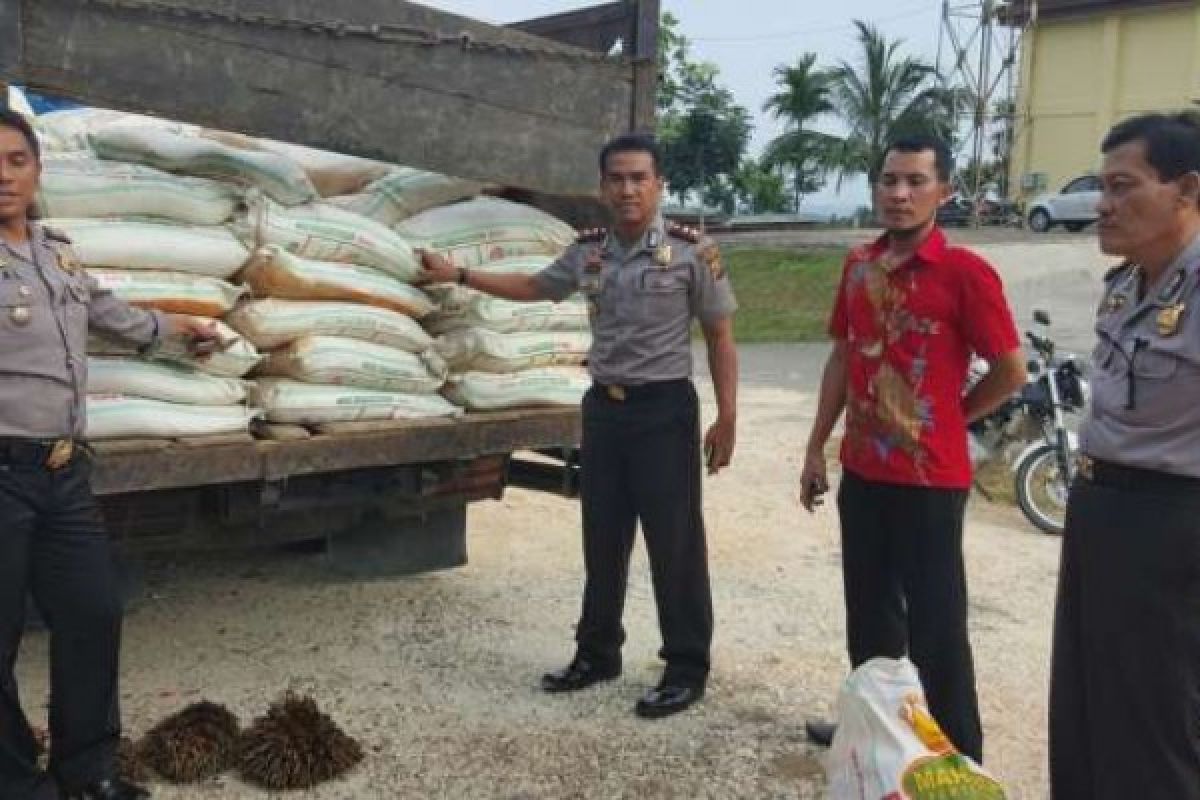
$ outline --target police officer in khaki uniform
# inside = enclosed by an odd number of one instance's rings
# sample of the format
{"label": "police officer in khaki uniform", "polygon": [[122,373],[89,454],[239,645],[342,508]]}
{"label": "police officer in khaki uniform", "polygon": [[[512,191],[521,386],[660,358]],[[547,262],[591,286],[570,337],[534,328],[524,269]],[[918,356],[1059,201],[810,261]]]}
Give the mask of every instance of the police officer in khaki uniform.
{"label": "police officer in khaki uniform", "polygon": [[731,318],[737,305],[715,243],[688,229],[665,224],[658,212],[663,187],[657,144],[647,136],[626,135],[609,142],[600,155],[602,197],[614,217],[613,230],[588,232],[556,262],[537,275],[495,274],[456,268],[435,254],[424,254],[427,282],[458,282],[480,291],[519,301],[562,300],[578,290],[587,296],[594,339],[588,362],[594,384],[583,400],[582,482],[583,532],[586,579],[575,657],[566,668],[543,676],[542,687],[547,692],[575,691],[615,677],[621,672],[622,615],[630,556],[637,522],[641,521],[652,571],[666,666],[659,685],[640,698],[635,711],[644,718],[662,717],[685,709],[702,696],[709,670],[713,621],[701,500],[702,457],[697,396],[692,383],[691,322],[698,318],[705,336],[719,416],[703,439],[710,475],[730,463],[734,446],[737,369]]}
{"label": "police officer in khaki uniform", "polygon": [[[109,542],[90,488],[90,462],[80,443],[85,432],[86,346],[89,325],[149,349],[167,335],[184,337],[196,353],[212,349],[215,333],[211,326],[185,318],[134,309],[99,287],[82,269],[65,236],[29,220],[41,170],[37,140],[28,123],[17,113],[0,108],[0,800],[65,797],[74,800],[125,800],[149,796],[142,790],[117,779],[115,766],[119,732],[117,681],[121,611]],[[51,672],[50,777],[38,772],[36,740],[22,711],[13,673],[29,592],[49,627]]]}
{"label": "police officer in khaki uniform", "polygon": [[1055,626],[1050,707],[1050,770],[1054,800],[1200,800],[1200,117],[1193,114],[1137,116],[1116,126],[1104,140],[1103,195],[1098,207],[1101,248],[1129,262],[1109,273],[1096,324],[1092,408],[1080,434],[1082,452],[1067,511]]}

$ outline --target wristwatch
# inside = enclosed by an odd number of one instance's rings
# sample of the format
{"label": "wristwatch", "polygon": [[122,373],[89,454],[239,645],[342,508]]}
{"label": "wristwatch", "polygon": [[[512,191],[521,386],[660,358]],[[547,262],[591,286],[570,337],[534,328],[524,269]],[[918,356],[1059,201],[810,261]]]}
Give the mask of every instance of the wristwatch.
{"label": "wristwatch", "polygon": [[468,270],[464,267],[460,267],[458,271],[457,284],[464,286],[468,285]]}

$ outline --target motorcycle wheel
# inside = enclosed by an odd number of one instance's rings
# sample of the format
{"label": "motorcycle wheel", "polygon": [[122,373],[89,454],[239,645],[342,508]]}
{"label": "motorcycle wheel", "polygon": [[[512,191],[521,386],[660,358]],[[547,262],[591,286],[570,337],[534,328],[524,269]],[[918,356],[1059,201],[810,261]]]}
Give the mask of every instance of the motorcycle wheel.
{"label": "motorcycle wheel", "polygon": [[1069,487],[1059,468],[1055,446],[1047,444],[1031,452],[1017,467],[1015,481],[1015,492],[1018,505],[1025,516],[1033,525],[1046,534],[1057,535],[1063,532]]}

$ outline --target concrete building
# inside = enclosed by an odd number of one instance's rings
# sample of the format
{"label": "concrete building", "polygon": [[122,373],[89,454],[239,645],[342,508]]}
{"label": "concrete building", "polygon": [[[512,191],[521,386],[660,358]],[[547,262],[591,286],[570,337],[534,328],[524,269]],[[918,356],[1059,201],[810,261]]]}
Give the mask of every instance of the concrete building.
{"label": "concrete building", "polygon": [[[1071,179],[1100,167],[1099,141],[1116,121],[1138,112],[1188,109],[1200,101],[1200,0],[1036,0],[1037,9],[1023,42],[1016,113],[1017,117],[1010,177],[1015,196],[1025,200],[1046,190],[1057,191]],[[1018,25],[1033,7],[1033,0],[1016,0],[1002,13]]]}

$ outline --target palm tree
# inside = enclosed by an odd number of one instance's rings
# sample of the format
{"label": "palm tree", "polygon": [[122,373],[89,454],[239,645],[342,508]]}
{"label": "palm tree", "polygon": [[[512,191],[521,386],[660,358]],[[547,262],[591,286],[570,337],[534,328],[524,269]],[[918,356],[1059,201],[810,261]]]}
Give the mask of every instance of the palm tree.
{"label": "palm tree", "polygon": [[920,132],[933,133],[950,142],[954,135],[957,117],[963,103],[962,91],[937,86],[937,72],[935,67],[919,59],[899,55],[901,40],[889,41],[872,25],[855,19],[862,52],[858,65],[844,61],[831,72],[831,89],[833,104],[849,130],[839,160],[841,174],[866,174],[871,184],[875,183],[888,142],[900,136]]}
{"label": "palm tree", "polygon": [[785,131],[766,146],[762,166],[775,169],[781,168],[791,172],[795,209],[799,210],[802,194],[817,190],[832,165],[840,140],[830,135],[811,130],[809,126],[815,120],[835,110],[831,98],[829,73],[815,68],[816,57],[815,53],[805,53],[793,66],[779,65],[774,70],[775,81],[780,90],[765,101],[763,108],[785,122]]}

